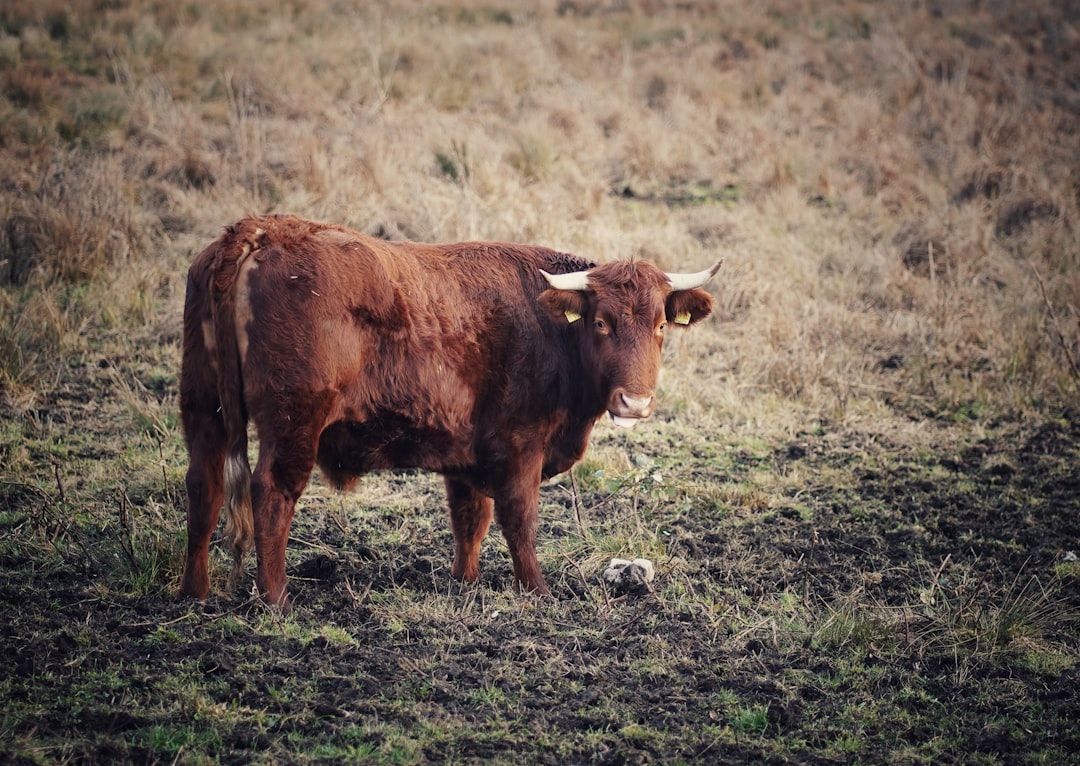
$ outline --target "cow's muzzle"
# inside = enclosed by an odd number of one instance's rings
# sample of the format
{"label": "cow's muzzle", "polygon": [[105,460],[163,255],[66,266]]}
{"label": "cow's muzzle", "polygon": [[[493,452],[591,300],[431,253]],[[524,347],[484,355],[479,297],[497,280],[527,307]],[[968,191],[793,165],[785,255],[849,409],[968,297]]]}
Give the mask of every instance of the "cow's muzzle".
{"label": "cow's muzzle", "polygon": [[628,428],[633,426],[640,420],[648,418],[652,415],[655,409],[655,395],[651,394],[643,396],[632,396],[621,388],[614,391],[609,400],[608,411],[616,425]]}

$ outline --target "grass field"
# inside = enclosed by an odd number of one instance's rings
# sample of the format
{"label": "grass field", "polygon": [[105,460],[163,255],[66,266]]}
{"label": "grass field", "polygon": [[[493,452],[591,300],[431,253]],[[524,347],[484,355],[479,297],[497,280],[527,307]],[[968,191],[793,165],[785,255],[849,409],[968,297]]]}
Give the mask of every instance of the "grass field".
{"label": "grass field", "polygon": [[[1067,763],[1080,749],[1080,10],[1075,3],[567,0],[532,3],[265,1],[4,0],[0,5],[0,640],[0,761],[16,763],[424,763]],[[670,271],[700,270],[722,256],[714,318],[668,343],[656,418],[627,433],[601,422],[584,461],[541,489],[540,560],[555,600],[516,595],[501,534],[487,540],[479,585],[462,588],[449,577],[452,547],[439,478],[414,472],[368,476],[351,495],[334,494],[317,475],[297,514],[287,556],[294,611],[284,618],[226,584],[227,554],[215,547],[208,603],[175,601],[184,541],[184,451],[176,395],[186,265],[228,222],[255,212],[291,212],[398,240],[522,240],[601,260],[643,257]],[[658,576],[648,589],[616,592],[599,575],[613,556],[653,559]]]}

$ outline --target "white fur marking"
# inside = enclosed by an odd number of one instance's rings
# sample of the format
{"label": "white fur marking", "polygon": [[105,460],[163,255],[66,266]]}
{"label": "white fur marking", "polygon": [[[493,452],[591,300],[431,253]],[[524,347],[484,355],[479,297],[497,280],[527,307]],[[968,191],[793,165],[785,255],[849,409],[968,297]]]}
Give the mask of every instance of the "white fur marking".
{"label": "white fur marking", "polygon": [[256,259],[248,258],[241,265],[236,287],[235,326],[237,337],[237,344],[242,365],[246,364],[249,340],[247,330],[248,325],[254,322],[255,318],[252,310],[250,296],[250,283],[253,271],[259,267]]}

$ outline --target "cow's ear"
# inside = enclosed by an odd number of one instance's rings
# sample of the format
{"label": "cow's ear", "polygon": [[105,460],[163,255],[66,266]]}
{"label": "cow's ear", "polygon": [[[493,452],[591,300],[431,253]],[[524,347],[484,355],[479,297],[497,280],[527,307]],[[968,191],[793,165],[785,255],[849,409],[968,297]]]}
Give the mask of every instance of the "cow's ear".
{"label": "cow's ear", "polygon": [[680,326],[686,326],[696,323],[705,318],[711,313],[713,301],[712,297],[707,291],[697,289],[674,291],[668,296],[665,307],[665,312],[668,322]]}
{"label": "cow's ear", "polygon": [[584,291],[549,289],[540,294],[539,300],[552,317],[559,321],[572,324],[580,319],[585,315],[587,308],[587,297]]}

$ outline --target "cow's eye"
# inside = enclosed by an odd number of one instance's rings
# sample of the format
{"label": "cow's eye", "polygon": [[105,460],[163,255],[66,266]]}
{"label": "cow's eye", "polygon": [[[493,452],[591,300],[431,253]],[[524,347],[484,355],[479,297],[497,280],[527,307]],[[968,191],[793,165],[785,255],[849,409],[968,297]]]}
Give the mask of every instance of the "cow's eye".
{"label": "cow's eye", "polygon": [[658,328],[660,332],[663,332],[666,328],[667,324],[666,321],[660,323],[659,328]]}
{"label": "cow's eye", "polygon": [[606,323],[601,319],[596,319],[594,325],[598,332],[605,333],[608,331],[608,327]]}

